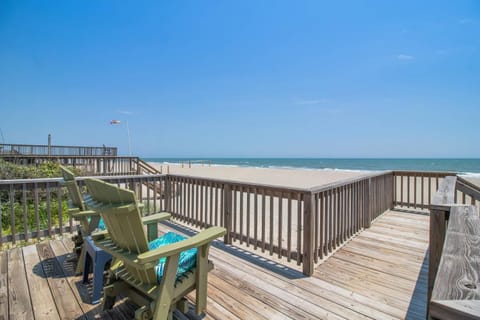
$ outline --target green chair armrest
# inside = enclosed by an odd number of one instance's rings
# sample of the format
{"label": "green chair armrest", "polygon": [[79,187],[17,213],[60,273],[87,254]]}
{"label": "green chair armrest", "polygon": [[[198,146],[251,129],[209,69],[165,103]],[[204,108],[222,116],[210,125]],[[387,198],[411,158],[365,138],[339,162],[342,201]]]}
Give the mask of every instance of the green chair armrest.
{"label": "green chair armrest", "polygon": [[171,214],[167,212],[160,212],[162,213],[158,213],[143,217],[142,220],[143,225],[148,224],[158,222],[165,220],[169,220],[171,218]]}
{"label": "green chair armrest", "polygon": [[226,233],[226,229],[218,226],[214,226],[200,232],[194,236],[178,242],[160,247],[154,250],[149,251],[138,255],[137,259],[139,264],[156,263],[160,258],[165,257],[171,256],[195,247],[199,247],[203,245],[211,242],[217,238],[222,236]]}
{"label": "green chair armrest", "polygon": [[72,217],[75,219],[86,218],[90,217],[99,216],[99,213],[95,211],[91,210],[84,210],[86,211],[81,211],[74,213],[72,213]]}

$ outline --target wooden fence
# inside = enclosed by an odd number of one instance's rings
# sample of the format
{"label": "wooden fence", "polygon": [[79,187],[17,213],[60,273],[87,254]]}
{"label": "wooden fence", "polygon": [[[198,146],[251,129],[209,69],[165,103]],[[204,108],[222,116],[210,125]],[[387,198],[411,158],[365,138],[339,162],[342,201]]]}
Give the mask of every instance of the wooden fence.
{"label": "wooden fence", "polygon": [[109,147],[105,146],[101,147],[79,146],[68,146],[46,145],[11,144],[0,144],[0,156],[15,155],[19,156],[23,155],[50,156],[117,156],[118,149],[115,147]]}

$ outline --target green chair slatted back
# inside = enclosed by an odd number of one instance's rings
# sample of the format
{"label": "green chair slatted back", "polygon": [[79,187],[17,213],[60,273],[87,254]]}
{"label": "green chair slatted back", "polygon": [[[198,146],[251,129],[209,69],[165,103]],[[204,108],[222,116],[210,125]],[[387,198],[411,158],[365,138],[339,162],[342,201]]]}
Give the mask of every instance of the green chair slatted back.
{"label": "green chair slatted back", "polygon": [[60,166],[62,174],[64,180],[64,184],[68,191],[72,202],[72,205],[78,208],[82,211],[86,210],[80,190],[75,180],[75,177],[71,171],[66,168],[62,166]]}
{"label": "green chair slatted back", "polygon": [[[140,254],[149,251],[149,247],[146,234],[144,230],[139,206],[133,191],[122,189],[112,184],[107,183],[97,179],[86,178],[85,183],[93,199],[96,203],[88,206],[99,208],[103,219],[109,233],[111,241],[120,249],[130,253]],[[125,266],[132,275],[139,280],[145,283],[157,283],[156,273],[154,267],[145,269],[135,265],[126,263]]]}

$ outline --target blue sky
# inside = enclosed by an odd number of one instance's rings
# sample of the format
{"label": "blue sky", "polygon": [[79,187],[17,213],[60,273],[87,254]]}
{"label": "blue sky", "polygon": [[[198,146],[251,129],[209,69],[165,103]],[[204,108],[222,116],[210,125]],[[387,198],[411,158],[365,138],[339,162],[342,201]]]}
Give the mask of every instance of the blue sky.
{"label": "blue sky", "polygon": [[[50,132],[55,145],[117,145],[123,155],[128,153],[126,120],[129,125],[133,154],[147,157],[480,157],[480,1],[203,1],[7,1],[0,2],[0,128],[6,143],[45,144]],[[111,119],[122,120],[122,125],[109,125]]]}

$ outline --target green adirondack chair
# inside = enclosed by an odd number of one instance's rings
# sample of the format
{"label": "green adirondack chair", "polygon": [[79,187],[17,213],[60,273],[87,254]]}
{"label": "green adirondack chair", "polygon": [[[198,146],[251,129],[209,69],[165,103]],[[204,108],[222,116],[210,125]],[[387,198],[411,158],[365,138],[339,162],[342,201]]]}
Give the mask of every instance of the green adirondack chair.
{"label": "green adirondack chair", "polygon": [[69,212],[73,219],[74,219],[80,223],[80,227],[77,234],[72,239],[75,245],[73,250],[78,256],[78,260],[76,269],[76,273],[79,274],[83,272],[84,261],[85,259],[84,237],[91,235],[92,232],[98,228],[100,216],[96,211],[88,210],[76,181],[73,173],[65,167],[60,166],[63,178],[63,184],[67,189],[69,197],[71,201]]}
{"label": "green adirondack chair", "polygon": [[[112,308],[117,295],[127,296],[140,307],[135,313],[135,319],[148,319],[152,318],[156,320],[171,319],[172,313],[176,308],[183,312],[187,311],[188,305],[184,296],[191,291],[196,290],[196,313],[200,314],[206,309],[207,287],[207,279],[208,271],[213,269],[213,264],[208,259],[209,248],[213,240],[224,235],[226,230],[220,227],[212,227],[202,231],[190,238],[185,238],[173,233],[169,233],[149,243],[144,229],[142,225],[138,203],[133,192],[99,180],[88,178],[85,182],[93,201],[88,205],[98,209],[108,229],[104,232],[95,234],[92,237],[97,246],[111,254],[117,261],[111,266],[109,284],[104,288],[103,310]],[[191,258],[193,252],[193,264]]]}
{"label": "green adirondack chair", "polygon": [[[90,199],[88,195],[84,198],[81,193],[78,185],[75,179],[75,175],[70,170],[63,166],[60,166],[63,178],[63,184],[67,189],[71,204],[69,210],[71,217],[80,223],[80,227],[77,234],[72,239],[75,245],[73,252],[78,255],[78,259],[76,269],[76,274],[82,274],[85,258],[85,253],[84,238],[91,235],[96,229],[104,230],[105,226],[98,212],[94,210],[88,210],[85,200]],[[171,218],[171,214],[167,212],[162,212],[143,217],[142,220],[143,224],[156,226],[159,221],[167,220]],[[138,206],[143,207],[143,203]]]}

